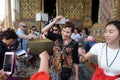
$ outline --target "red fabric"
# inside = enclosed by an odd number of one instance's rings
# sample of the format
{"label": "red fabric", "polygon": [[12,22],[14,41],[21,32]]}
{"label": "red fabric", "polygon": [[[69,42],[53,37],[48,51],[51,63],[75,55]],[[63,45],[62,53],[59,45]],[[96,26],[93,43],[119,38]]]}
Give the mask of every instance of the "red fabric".
{"label": "red fabric", "polygon": [[89,64],[95,71],[97,64],[92,63]]}
{"label": "red fabric", "polygon": [[109,76],[105,75],[103,69],[97,67],[97,68],[92,76],[91,80],[114,80],[119,76],[120,76],[120,74],[118,75],[113,76]]}
{"label": "red fabric", "polygon": [[31,76],[30,80],[50,80],[49,74],[45,73],[47,72],[42,71],[37,73],[36,73]]}

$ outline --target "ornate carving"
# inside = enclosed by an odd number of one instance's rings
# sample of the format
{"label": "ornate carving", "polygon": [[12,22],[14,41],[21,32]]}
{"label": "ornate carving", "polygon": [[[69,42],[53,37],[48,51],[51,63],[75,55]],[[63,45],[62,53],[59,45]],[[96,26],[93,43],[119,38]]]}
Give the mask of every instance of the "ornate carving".
{"label": "ornate carving", "polygon": [[[66,18],[67,18],[71,19],[73,23],[74,23],[76,27],[85,26],[86,27],[90,27],[92,22],[91,21],[91,0],[57,0],[58,4],[58,9],[57,7],[58,10],[57,11],[58,15],[62,15]],[[84,22],[84,26],[83,24]]]}
{"label": "ornate carving", "polygon": [[60,14],[67,18],[80,18],[84,16],[84,6],[85,8],[84,4],[84,0],[61,0],[61,5],[59,7],[61,8],[58,8],[62,10],[59,10],[59,14]]}
{"label": "ornate carving", "polygon": [[14,13],[15,11],[15,21],[19,21],[20,19],[20,13],[18,13],[18,12],[15,8]]}
{"label": "ornate carving", "polygon": [[99,13],[99,22],[106,22],[110,20],[111,18],[111,14],[112,8],[111,10],[112,4],[112,0],[100,0]]}
{"label": "ornate carving", "polygon": [[119,3],[120,5],[120,0],[112,0],[112,17],[111,15],[112,19],[120,19],[120,16],[119,18],[120,14],[120,8]]}
{"label": "ornate carving", "polygon": [[22,21],[24,19],[35,19],[36,9],[37,5],[36,7],[37,0],[20,0],[20,12]]}
{"label": "ornate carving", "polygon": [[17,10],[15,10],[15,20],[14,25],[15,27],[19,25],[17,24],[21,21],[23,21],[27,22],[28,26],[38,25],[37,24],[35,20],[35,16],[36,14],[39,10],[38,11],[39,7],[39,2],[41,1],[37,0],[20,0],[20,4],[19,2],[20,6],[20,12],[19,14]]}
{"label": "ornate carving", "polygon": [[105,22],[106,23],[102,22],[104,23],[98,23],[94,24],[92,28],[91,29],[91,35],[93,35],[94,36],[96,41],[99,42],[104,42],[104,35],[103,37],[105,27],[107,23]]}

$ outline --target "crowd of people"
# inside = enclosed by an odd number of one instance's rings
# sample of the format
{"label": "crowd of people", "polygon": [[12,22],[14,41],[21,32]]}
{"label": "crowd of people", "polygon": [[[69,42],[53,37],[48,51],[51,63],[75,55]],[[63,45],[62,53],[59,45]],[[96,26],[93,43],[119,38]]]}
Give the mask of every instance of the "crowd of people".
{"label": "crowd of people", "polygon": [[[116,66],[120,66],[119,60],[120,54],[120,21],[117,20],[115,21],[108,22],[108,24],[106,26],[104,33],[105,42],[103,43],[96,43],[94,36],[90,35],[89,34],[87,29],[85,28],[84,28],[80,30],[77,28],[73,28],[75,27],[73,23],[70,21],[66,21],[66,23],[65,24],[61,26],[58,24],[57,24],[62,18],[62,16],[56,16],[58,17],[54,18],[52,22],[47,25],[43,28],[42,29],[42,35],[43,33],[45,37],[53,41],[54,43],[53,49],[52,53],[48,53],[47,51],[43,51],[43,52],[39,54],[40,61],[40,65],[38,71],[32,75],[30,80],[84,80],[83,77],[84,76],[82,68],[84,67],[84,63],[92,56],[97,55],[98,57],[98,64],[94,73],[91,78],[91,80],[115,80],[119,79],[120,75],[120,68]],[[3,67],[4,53],[8,51],[12,51],[9,49],[12,44],[14,44],[14,41],[17,40],[21,43],[17,49],[16,48],[15,53],[19,52],[21,50],[25,50],[27,53],[27,42],[28,40],[40,38],[40,34],[37,30],[36,26],[32,26],[30,29],[30,33],[28,34],[24,33],[27,28],[27,26],[25,22],[20,22],[18,26],[18,29],[15,31],[11,29],[6,30],[1,32],[0,37],[0,60],[1,58],[0,65],[0,80],[5,80],[9,77],[8,76],[2,69]]]}

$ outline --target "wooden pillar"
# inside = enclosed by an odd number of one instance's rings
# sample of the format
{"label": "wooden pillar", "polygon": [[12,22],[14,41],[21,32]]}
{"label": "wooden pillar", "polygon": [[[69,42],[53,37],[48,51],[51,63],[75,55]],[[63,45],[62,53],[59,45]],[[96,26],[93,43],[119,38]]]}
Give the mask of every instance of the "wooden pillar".
{"label": "wooden pillar", "polygon": [[[38,12],[36,13],[43,13],[44,11],[44,0],[38,0],[39,4],[38,5]],[[42,21],[38,21],[37,23],[38,23],[39,32],[41,33],[42,25]]]}
{"label": "wooden pillar", "polygon": [[6,23],[5,28],[12,28],[12,18],[11,15],[12,17],[11,12],[11,0],[5,0],[5,21]]}
{"label": "wooden pillar", "polygon": [[11,29],[12,25],[12,21],[11,8],[11,0],[8,0],[8,16],[9,26]]}

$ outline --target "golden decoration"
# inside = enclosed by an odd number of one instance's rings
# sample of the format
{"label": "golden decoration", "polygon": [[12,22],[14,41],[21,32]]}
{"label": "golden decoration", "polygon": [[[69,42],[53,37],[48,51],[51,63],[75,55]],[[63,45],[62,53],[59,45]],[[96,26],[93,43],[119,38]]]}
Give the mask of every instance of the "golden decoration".
{"label": "golden decoration", "polygon": [[120,8],[119,3],[120,5],[120,0],[112,0],[112,12],[110,13],[112,13],[111,17],[113,18],[111,19],[120,19],[119,15],[120,17]]}

